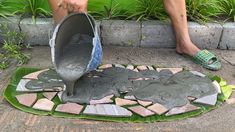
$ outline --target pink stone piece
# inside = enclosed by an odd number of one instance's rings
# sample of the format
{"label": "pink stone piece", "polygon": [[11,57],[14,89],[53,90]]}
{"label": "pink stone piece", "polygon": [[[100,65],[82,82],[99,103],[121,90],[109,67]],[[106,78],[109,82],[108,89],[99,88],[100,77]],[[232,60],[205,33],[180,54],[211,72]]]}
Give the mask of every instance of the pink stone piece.
{"label": "pink stone piece", "polygon": [[128,117],[132,116],[132,112],[131,112],[125,108],[115,105],[111,104],[99,104],[97,105],[87,105],[84,111],[83,110],[83,114],[90,115],[104,116],[119,117]]}
{"label": "pink stone piece", "polygon": [[115,98],[116,105],[120,106],[129,105],[134,105],[138,103],[135,101],[124,99],[119,98]]}
{"label": "pink stone piece", "polygon": [[157,68],[157,71],[160,72],[162,70],[169,70],[174,74],[175,74],[182,71],[184,69],[182,68]]}
{"label": "pink stone piece", "polygon": [[215,105],[217,101],[217,97],[218,93],[212,95],[210,95],[200,98],[199,98],[194,101],[195,103],[199,103],[203,104],[210,105],[214,106]]}
{"label": "pink stone piece", "polygon": [[44,91],[43,96],[50,100],[52,100],[57,94],[57,92],[45,92]]}
{"label": "pink stone piece", "polygon": [[54,103],[46,98],[41,98],[43,99],[39,99],[33,106],[34,109],[42,110],[47,111],[51,111],[53,109]]}
{"label": "pink stone piece", "polygon": [[221,88],[218,82],[216,80],[212,82],[212,84],[218,93],[221,93]]}
{"label": "pink stone piece", "polygon": [[196,97],[189,96],[186,98],[190,101],[193,101],[197,99]]}
{"label": "pink stone piece", "polygon": [[37,99],[37,94],[35,93],[29,93],[31,94],[26,94],[16,95],[16,99],[17,99],[19,103],[25,106],[31,107],[36,101]]}
{"label": "pink stone piece", "polygon": [[56,107],[55,111],[60,112],[68,113],[75,114],[80,114],[83,108],[83,106],[75,103],[67,103],[65,104],[61,104]]}
{"label": "pink stone piece", "polygon": [[145,107],[151,105],[153,103],[150,101],[146,101],[138,100],[137,102],[141,105]]}
{"label": "pink stone piece", "polygon": [[133,100],[138,100],[134,97],[136,96],[131,95],[128,95],[124,96],[124,99]]}
{"label": "pink stone piece", "polygon": [[151,66],[147,66],[148,69],[151,70],[156,70]]}
{"label": "pink stone piece", "polygon": [[160,104],[156,103],[148,107],[148,109],[154,112],[159,115],[161,115],[167,112],[169,110],[164,106]]}
{"label": "pink stone piece", "polygon": [[132,65],[127,65],[126,69],[133,70],[134,70],[134,66]]}
{"label": "pink stone piece", "polygon": [[112,64],[105,64],[100,66],[99,65],[99,69],[105,69],[113,67],[112,66]]}
{"label": "pink stone piece", "polygon": [[38,79],[38,75],[43,72],[48,71],[50,69],[45,69],[43,70],[42,70],[35,72],[29,74],[23,77],[23,79]]}
{"label": "pink stone piece", "polygon": [[113,100],[111,98],[115,95],[109,95],[111,96],[107,96],[99,100],[90,100],[90,104],[92,105],[97,104],[102,104],[113,103]]}
{"label": "pink stone piece", "polygon": [[228,104],[235,104],[235,98],[229,98],[231,99],[227,99],[226,102]]}
{"label": "pink stone piece", "polygon": [[148,70],[147,66],[143,65],[139,65],[141,66],[137,66],[137,69],[140,71]]}
{"label": "pink stone piece", "polygon": [[128,107],[128,109],[141,116],[144,117],[150,116],[155,114],[155,113],[147,109],[142,106],[135,106],[131,107]]}
{"label": "pink stone piece", "polygon": [[187,104],[184,106],[180,107],[176,107],[172,109],[167,113],[166,112],[166,116],[168,116],[180,114],[184,113],[189,112],[200,109],[200,107],[195,106],[188,103],[189,104]]}
{"label": "pink stone piece", "polygon": [[189,71],[192,73],[197,76],[201,77],[205,77],[206,75],[197,71]]}

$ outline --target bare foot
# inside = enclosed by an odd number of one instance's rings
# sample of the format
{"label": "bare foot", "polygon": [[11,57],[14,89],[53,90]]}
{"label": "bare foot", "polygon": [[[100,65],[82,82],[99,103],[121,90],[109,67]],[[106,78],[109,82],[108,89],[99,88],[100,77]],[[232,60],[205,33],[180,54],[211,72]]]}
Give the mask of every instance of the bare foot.
{"label": "bare foot", "polygon": [[177,42],[176,51],[177,53],[181,54],[185,54],[191,56],[193,56],[197,54],[200,50],[199,48],[194,45],[196,44],[194,44],[189,40],[187,41],[183,41]]}

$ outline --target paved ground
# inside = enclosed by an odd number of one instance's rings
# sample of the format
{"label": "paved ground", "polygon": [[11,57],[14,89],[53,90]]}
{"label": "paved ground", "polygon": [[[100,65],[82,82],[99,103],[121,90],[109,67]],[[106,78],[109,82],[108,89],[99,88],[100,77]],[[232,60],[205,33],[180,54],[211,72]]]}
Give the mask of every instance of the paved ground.
{"label": "paved ground", "polygon": [[[55,118],[48,116],[38,116],[22,112],[14,108],[5,101],[2,96],[3,90],[6,86],[10,76],[16,67],[12,66],[8,70],[0,71],[0,131],[38,131],[43,132],[58,131],[62,132],[67,131],[71,132],[80,131],[84,132],[101,131],[174,131],[235,131],[235,104],[226,104],[219,108],[210,112],[200,116],[183,120],[170,122],[159,122],[146,124],[142,123],[120,123],[96,121],[73,119]],[[163,67],[184,67],[200,71],[206,73],[211,72],[192,63],[188,57],[177,55],[174,50],[164,49],[155,49],[151,48],[147,49],[137,48],[109,47],[104,47],[104,56],[103,62],[106,63],[141,64],[154,64]],[[233,66],[235,59],[235,51],[217,50],[212,50],[221,60],[223,64],[222,70],[211,73],[220,75],[226,79],[229,84],[235,84],[235,66]],[[52,66],[49,47],[35,47],[30,51],[32,58],[29,63],[24,66],[43,68]]]}

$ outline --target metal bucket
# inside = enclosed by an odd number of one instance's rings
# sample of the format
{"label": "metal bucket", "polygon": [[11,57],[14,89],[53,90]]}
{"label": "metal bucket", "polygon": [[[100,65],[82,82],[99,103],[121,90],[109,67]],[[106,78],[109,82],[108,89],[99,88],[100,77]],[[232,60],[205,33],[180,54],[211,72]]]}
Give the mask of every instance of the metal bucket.
{"label": "metal bucket", "polygon": [[[52,37],[50,41],[52,61],[55,68],[56,70],[58,67],[58,63],[63,50],[66,46],[66,45],[71,39],[71,37],[79,33],[84,34],[90,36],[92,44],[92,48],[91,52],[90,61],[89,61],[85,71],[84,74],[87,72],[94,70],[98,67],[102,60],[102,49],[97,26],[94,19],[89,15],[85,13],[72,13],[66,17],[57,25],[55,29]],[[77,57],[81,57],[79,55],[79,53]]]}

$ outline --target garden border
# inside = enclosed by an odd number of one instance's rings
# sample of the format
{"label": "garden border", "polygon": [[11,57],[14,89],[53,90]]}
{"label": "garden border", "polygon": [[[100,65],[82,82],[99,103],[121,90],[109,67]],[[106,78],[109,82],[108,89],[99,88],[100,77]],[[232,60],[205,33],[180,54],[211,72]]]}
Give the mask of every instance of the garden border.
{"label": "garden border", "polygon": [[[141,22],[120,20],[103,20],[97,23],[100,28],[100,34],[103,45],[108,45],[140,47],[145,47],[168,48],[175,48],[175,38],[173,30],[170,22],[154,21],[145,21]],[[195,22],[189,22],[189,32],[192,40],[199,48],[212,49],[235,49],[235,22],[228,22],[223,24],[213,23],[208,23],[205,25],[201,25]],[[0,23],[6,23],[10,26],[8,27],[26,34],[26,42],[33,46],[38,45],[49,45],[48,42],[53,30],[53,23],[51,18],[38,18],[35,25],[30,18],[26,18],[21,20],[17,17],[13,17],[8,20],[0,17]],[[0,43],[1,41],[1,31],[0,33]]]}

